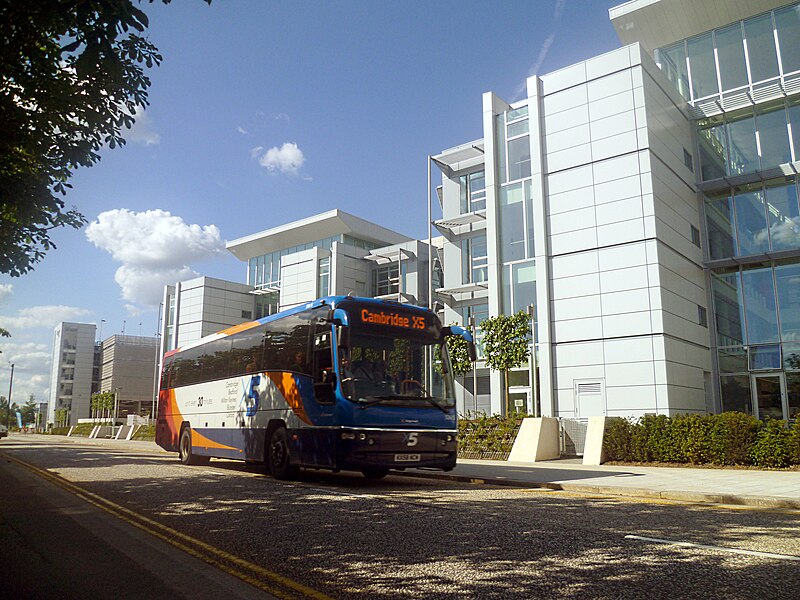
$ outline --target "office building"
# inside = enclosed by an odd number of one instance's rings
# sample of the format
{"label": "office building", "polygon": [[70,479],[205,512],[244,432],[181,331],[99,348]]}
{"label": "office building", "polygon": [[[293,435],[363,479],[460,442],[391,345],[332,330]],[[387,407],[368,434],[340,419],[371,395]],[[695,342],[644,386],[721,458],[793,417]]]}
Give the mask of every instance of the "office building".
{"label": "office building", "polygon": [[220,330],[328,295],[371,296],[425,305],[428,297],[428,245],[337,209],[246,236],[227,243],[227,249],[245,264],[245,284],[203,277],[165,287],[163,332],[165,352]]}
{"label": "office building", "polygon": [[153,405],[157,383],[155,377],[158,362],[157,349],[158,343],[156,337],[149,337],[125,335],[112,335],[101,343],[101,376],[99,392],[115,392],[117,404],[117,417],[123,418],[130,414],[145,416],[150,415]]}
{"label": "office building", "polygon": [[96,326],[92,324],[62,322],[54,329],[54,337],[49,397],[47,415],[47,423],[55,423],[56,410],[67,410],[67,425],[76,425],[78,418],[89,418],[91,394],[95,391],[92,387],[95,361],[95,340]]}
{"label": "office building", "polygon": [[487,92],[482,101],[483,136],[431,157],[442,173],[442,217],[435,225],[444,237],[444,284],[439,290],[447,322],[526,310],[535,321],[537,358],[534,378],[529,364],[510,374],[510,403],[504,406],[502,376],[479,367],[477,397],[472,396],[469,377],[459,399],[462,411],[476,407],[495,413],[522,407],[557,417],[624,416],[741,410],[763,416],[785,417],[800,410],[800,226],[797,191],[800,128],[800,5],[765,1],[634,0],[609,10],[624,47],[542,76],[528,77],[526,97],[513,103]]}

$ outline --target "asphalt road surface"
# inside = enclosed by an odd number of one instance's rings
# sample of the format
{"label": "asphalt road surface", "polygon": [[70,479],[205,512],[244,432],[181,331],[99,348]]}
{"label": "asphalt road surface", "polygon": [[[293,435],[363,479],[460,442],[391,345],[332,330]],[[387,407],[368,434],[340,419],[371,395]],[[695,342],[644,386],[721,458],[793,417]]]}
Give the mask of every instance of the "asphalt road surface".
{"label": "asphalt road surface", "polygon": [[[485,486],[399,476],[371,482],[356,474],[305,473],[295,482],[280,482],[240,463],[214,460],[208,466],[188,467],[179,464],[175,455],[67,443],[58,438],[12,436],[0,443],[0,541],[4,558],[7,554],[6,540],[15,535],[18,547],[55,544],[61,553],[69,550],[66,540],[113,565],[92,562],[86,579],[94,582],[102,572],[104,585],[95,585],[85,597],[175,597],[174,589],[187,591],[178,581],[190,580],[198,590],[177,597],[224,597],[215,586],[238,585],[229,595],[259,591],[221,571],[220,567],[282,597],[389,598],[800,598],[800,511],[739,508],[573,495],[554,491]],[[107,504],[124,519],[142,523],[162,538],[148,542],[146,533],[137,533],[137,544],[159,546],[139,552],[115,548],[115,517],[105,513],[101,526],[88,530],[75,514],[86,510],[87,502],[73,495],[84,489],[95,504]],[[39,499],[45,511],[70,513],[43,526],[12,527],[24,514],[19,491],[36,479],[52,493]],[[169,580],[171,561],[159,560],[160,569],[130,558],[182,550],[164,550],[166,537],[196,555]],[[21,569],[17,573],[1,566],[0,582],[16,577],[46,585],[62,584],[55,569]],[[79,487],[56,486],[17,463],[21,459]],[[119,563],[111,560],[116,551],[124,555]]]}

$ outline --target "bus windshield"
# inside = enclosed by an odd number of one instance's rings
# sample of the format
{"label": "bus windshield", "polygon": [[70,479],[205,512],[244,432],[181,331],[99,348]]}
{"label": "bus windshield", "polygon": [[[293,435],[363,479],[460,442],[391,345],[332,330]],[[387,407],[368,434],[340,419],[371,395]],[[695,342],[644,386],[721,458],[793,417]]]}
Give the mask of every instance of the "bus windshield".
{"label": "bus windshield", "polygon": [[[377,335],[361,335],[353,332],[349,347],[340,349],[340,370],[343,391],[350,400],[367,405],[378,404],[405,406],[432,406],[447,410],[455,405],[454,387],[445,344],[427,344],[415,339]],[[434,379],[432,385],[427,385],[425,354],[427,350],[432,351],[434,358]]]}

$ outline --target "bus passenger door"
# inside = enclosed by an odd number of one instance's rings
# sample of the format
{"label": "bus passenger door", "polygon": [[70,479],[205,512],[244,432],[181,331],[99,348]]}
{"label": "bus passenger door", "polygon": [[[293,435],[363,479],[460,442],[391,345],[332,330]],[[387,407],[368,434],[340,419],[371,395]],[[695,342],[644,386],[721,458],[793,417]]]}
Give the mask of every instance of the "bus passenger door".
{"label": "bus passenger door", "polygon": [[319,405],[331,408],[322,412],[326,415],[332,415],[335,404],[335,392],[336,382],[332,356],[332,332],[330,323],[321,323],[316,326],[313,336],[312,349],[312,373],[315,399]]}

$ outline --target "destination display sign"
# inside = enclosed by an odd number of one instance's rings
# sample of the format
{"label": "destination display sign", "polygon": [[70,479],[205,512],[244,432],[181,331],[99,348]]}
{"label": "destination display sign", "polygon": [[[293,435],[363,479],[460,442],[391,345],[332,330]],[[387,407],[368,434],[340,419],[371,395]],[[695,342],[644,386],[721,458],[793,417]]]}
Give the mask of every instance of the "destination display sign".
{"label": "destination display sign", "polygon": [[382,325],[415,330],[425,330],[428,324],[424,315],[417,315],[404,313],[381,309],[376,309],[362,308],[359,312],[360,318],[362,323],[374,325]]}

